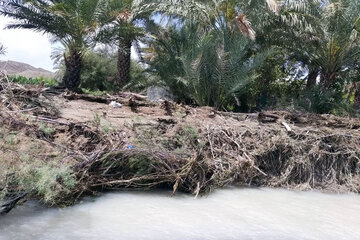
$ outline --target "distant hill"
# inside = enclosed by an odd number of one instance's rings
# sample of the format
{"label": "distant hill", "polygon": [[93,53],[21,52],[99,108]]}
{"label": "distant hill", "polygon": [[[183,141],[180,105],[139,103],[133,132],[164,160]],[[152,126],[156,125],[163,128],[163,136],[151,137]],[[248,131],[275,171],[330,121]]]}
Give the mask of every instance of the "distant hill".
{"label": "distant hill", "polygon": [[37,68],[25,63],[18,62],[14,61],[0,61],[0,70],[8,75],[12,75],[23,76],[29,78],[33,78],[40,77],[53,78],[56,74],[52,72],[41,68]]}

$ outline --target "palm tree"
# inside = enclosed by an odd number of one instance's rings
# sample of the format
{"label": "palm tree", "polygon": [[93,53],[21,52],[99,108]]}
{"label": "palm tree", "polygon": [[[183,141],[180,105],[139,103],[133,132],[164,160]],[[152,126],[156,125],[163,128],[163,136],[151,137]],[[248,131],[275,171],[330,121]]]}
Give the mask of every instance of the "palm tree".
{"label": "palm tree", "polygon": [[[280,6],[277,0],[214,0],[210,1],[204,0],[154,0],[150,1],[144,0],[137,0],[136,10],[139,14],[143,11],[153,11],[153,13],[160,13],[172,17],[194,21],[201,23],[206,26],[213,27],[215,21],[229,24],[229,26],[237,21],[244,26],[238,26],[242,32],[250,30],[250,25],[256,25],[259,29],[262,24],[266,23],[265,19],[267,15],[276,14],[278,13]],[[246,34],[253,34],[256,32],[253,31]],[[255,36],[249,36],[252,38]]]}
{"label": "palm tree", "polygon": [[102,25],[99,31],[98,38],[99,41],[107,44],[112,44],[116,45],[118,50],[117,55],[117,75],[114,82],[117,87],[122,87],[130,81],[131,55],[131,49],[133,41],[138,37],[142,35],[143,29],[135,26],[136,18],[132,12],[132,0],[110,0],[106,2],[105,12],[104,10],[100,19]]}
{"label": "palm tree", "polygon": [[151,14],[156,10],[156,5],[149,4],[157,1],[155,0],[108,0],[100,18],[101,26],[97,39],[101,42],[107,44],[114,44],[117,48],[117,64],[118,72],[114,81],[116,86],[123,87],[130,82],[131,78],[130,72],[131,64],[131,47],[134,46],[134,48],[141,60],[142,58],[139,41],[147,35],[147,31],[155,26],[154,22],[150,18]]}
{"label": "palm tree", "polygon": [[321,85],[326,89],[332,86],[343,72],[351,69],[351,65],[359,59],[360,55],[360,33],[358,28],[360,5],[360,1],[342,0],[326,0],[322,1],[318,0],[286,0],[282,9],[278,21],[274,21],[278,26],[273,26],[273,30],[272,35],[268,35],[268,39],[272,39],[272,36],[278,36],[271,42],[280,46],[280,47],[288,49],[292,58],[307,65],[309,69],[308,80],[308,88],[312,88],[316,83],[316,79],[320,78]]}
{"label": "palm tree", "polygon": [[0,10],[0,14],[18,20],[18,21],[7,26],[8,29],[29,29],[40,32],[46,33],[51,35],[54,42],[59,42],[65,46],[66,50],[64,54],[64,59],[66,70],[63,79],[64,86],[71,90],[78,91],[84,51],[94,42],[95,32],[98,27],[98,23],[97,18],[99,13],[101,13],[103,0],[43,0],[33,1],[9,0],[4,7]]}
{"label": "palm tree", "polygon": [[[209,105],[220,109],[242,105],[237,97],[247,83],[256,78],[255,70],[265,59],[267,53],[254,54],[255,46],[253,41],[255,37],[255,32],[245,14],[241,12],[237,1],[215,1],[203,4],[195,1],[188,1],[189,5],[174,5],[175,0],[167,4],[163,2],[157,8],[177,18],[169,27],[157,32],[149,43],[149,48],[145,49],[152,54],[147,56],[151,71],[162,79],[180,99],[192,100],[199,105]],[[181,6],[185,10],[178,10]]]}

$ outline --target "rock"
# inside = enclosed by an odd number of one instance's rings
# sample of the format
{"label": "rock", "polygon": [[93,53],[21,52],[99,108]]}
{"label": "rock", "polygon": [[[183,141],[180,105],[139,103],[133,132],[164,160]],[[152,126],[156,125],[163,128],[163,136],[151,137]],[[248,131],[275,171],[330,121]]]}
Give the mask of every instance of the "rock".
{"label": "rock", "polygon": [[154,86],[150,86],[147,90],[147,97],[149,101],[156,102],[164,100],[169,101],[173,101],[174,98],[173,95],[168,87]]}
{"label": "rock", "polygon": [[121,108],[122,106],[123,105],[115,101],[111,101],[109,105],[110,106],[116,108]]}

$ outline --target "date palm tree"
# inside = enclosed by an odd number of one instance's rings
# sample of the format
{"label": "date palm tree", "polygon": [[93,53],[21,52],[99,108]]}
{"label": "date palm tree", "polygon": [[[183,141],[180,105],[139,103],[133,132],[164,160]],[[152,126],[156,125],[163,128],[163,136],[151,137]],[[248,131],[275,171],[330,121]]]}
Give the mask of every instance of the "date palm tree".
{"label": "date palm tree", "polygon": [[219,23],[220,22],[229,24],[229,26],[235,22],[243,26],[238,26],[242,32],[252,38],[253,38],[254,30],[248,33],[251,25],[256,25],[259,29],[265,22],[266,15],[277,14],[280,7],[278,0],[213,0],[209,1],[205,0],[154,0],[150,1],[142,0],[137,0],[137,4],[136,11],[140,13],[143,11],[149,11],[151,10],[156,13],[160,13],[172,17],[179,18],[183,20],[195,21],[209,27],[213,27],[215,22]]}
{"label": "date palm tree", "polygon": [[[307,65],[309,70],[308,81],[308,89],[316,84],[316,79],[319,78],[322,86],[327,89],[337,82],[338,79],[343,72],[351,69],[354,64],[360,57],[360,35],[359,22],[360,2],[349,0],[285,0],[277,23],[278,27],[273,25],[273,30],[267,39],[274,39],[272,43],[289,50],[290,56],[294,59]],[[282,25],[279,27],[280,19]]]}
{"label": "date palm tree", "polygon": [[[247,84],[257,77],[255,70],[266,59],[267,51],[257,51],[254,42],[256,34],[243,9],[249,1],[196,1],[186,0],[184,1],[162,1],[157,6],[157,12],[168,14],[170,18],[176,19],[169,23],[169,27],[165,27],[155,33],[145,49],[148,53],[146,57],[152,73],[158,76],[168,85],[178,98],[194,102],[199,105],[206,105],[213,106],[219,109],[241,107],[242,104],[237,97]],[[269,9],[267,2],[262,10],[269,11],[274,15],[277,9]]]}
{"label": "date palm tree", "polygon": [[98,40],[103,43],[115,45],[117,49],[117,75],[114,82],[117,87],[124,87],[131,79],[130,71],[131,65],[131,47],[133,46],[135,50],[138,54],[141,61],[141,55],[139,46],[139,42],[146,34],[147,28],[151,28],[154,26],[154,22],[150,19],[150,15],[154,12],[156,6],[149,4],[155,0],[107,0],[105,10],[100,18],[101,26],[98,36]]}
{"label": "date palm tree", "polygon": [[102,10],[102,6],[103,0],[39,0],[35,1],[29,0],[8,0],[0,11],[0,14],[17,20],[17,22],[9,24],[6,28],[11,29],[28,29],[48,34],[50,34],[53,42],[59,42],[65,46],[66,50],[64,54],[64,60],[66,68],[63,80],[64,86],[71,90],[78,91],[84,51],[93,44],[96,30],[98,27],[98,23],[97,19]]}
{"label": "date palm tree", "polygon": [[106,4],[105,10],[100,18],[101,22],[101,27],[97,38],[102,43],[115,45],[117,48],[117,75],[114,80],[115,85],[118,87],[122,87],[130,81],[131,55],[131,49],[133,41],[142,34],[142,29],[135,26],[135,19],[132,13],[132,0],[109,0]]}

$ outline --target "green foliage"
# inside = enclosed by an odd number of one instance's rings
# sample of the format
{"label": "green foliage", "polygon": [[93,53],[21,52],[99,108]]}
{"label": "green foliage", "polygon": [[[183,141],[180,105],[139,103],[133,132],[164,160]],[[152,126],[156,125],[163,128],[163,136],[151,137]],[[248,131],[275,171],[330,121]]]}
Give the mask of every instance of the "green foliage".
{"label": "green foliage", "polygon": [[109,91],[114,90],[114,85],[110,82],[116,75],[117,71],[116,66],[116,61],[114,57],[105,51],[100,51],[96,52],[88,51],[84,56],[80,87],[87,90],[94,91]]}
{"label": "green foliage", "polygon": [[108,134],[112,132],[113,130],[114,132],[114,128],[112,128],[111,124],[107,124],[109,125],[103,125],[102,127],[102,131],[106,134]]}
{"label": "green foliage", "polygon": [[15,76],[13,75],[8,77],[11,82],[22,84],[38,85],[44,82],[44,86],[49,87],[53,87],[58,85],[58,84],[55,79],[51,78],[40,77],[34,78],[29,78],[22,76]]}
{"label": "green foliage", "polygon": [[82,88],[83,93],[86,94],[94,96],[102,96],[106,94],[108,92],[106,91],[95,90],[93,91],[88,89]]}
{"label": "green foliage", "polygon": [[224,109],[227,105],[236,104],[236,97],[245,87],[249,83],[254,80],[257,76],[254,70],[264,61],[267,54],[266,52],[256,54],[252,52],[253,44],[248,38],[239,33],[231,32],[226,26],[223,28],[215,28],[205,33],[199,24],[186,23],[179,29],[175,27],[170,28],[163,38],[158,39],[152,43],[157,55],[149,64],[152,68],[152,72],[158,75],[170,88],[178,99],[188,101],[193,101],[197,104],[203,106],[214,106],[220,109]]}
{"label": "green foliage", "polygon": [[[34,197],[47,204],[52,205],[66,205],[72,190],[76,185],[76,177],[71,168],[72,164],[62,160],[63,156],[57,151],[53,151],[54,149],[50,148],[42,141],[26,136],[23,131],[11,131],[5,127],[0,127],[0,153],[1,151],[0,162],[1,167],[0,174],[0,198],[12,196],[17,193],[28,193],[30,197]],[[41,128],[43,132],[49,133],[54,131],[44,124]]]}
{"label": "green foliage", "polygon": [[131,63],[131,71],[130,69],[131,78],[130,82],[126,84],[123,88],[125,90],[135,92],[143,92],[149,86],[150,82],[145,72],[146,70],[140,63],[133,61]]}
{"label": "green foliage", "polygon": [[95,126],[95,127],[99,127],[101,123],[101,119],[99,115],[96,113],[93,115],[93,122]]}
{"label": "green foliage", "polygon": [[322,86],[315,86],[312,90],[303,90],[300,94],[296,100],[298,105],[307,111],[321,114],[328,113],[332,113],[338,115],[348,115],[353,113],[353,111],[350,104],[345,97],[342,91],[342,88],[339,89],[333,88],[325,90]]}
{"label": "green foliage", "polygon": [[184,125],[183,129],[184,134],[180,136],[178,136],[179,141],[181,142],[181,145],[185,146],[190,143],[191,145],[196,146],[198,143],[199,137],[199,133],[197,129],[192,126],[188,125]]}
{"label": "green foliage", "polygon": [[30,192],[40,197],[40,199],[47,204],[54,205],[58,203],[60,199],[64,199],[71,191],[76,185],[76,181],[72,171],[70,167],[66,165],[59,165],[52,163],[45,163],[39,160],[31,159],[27,156],[24,156],[24,161],[27,161],[17,175],[16,180],[20,186],[22,186],[26,192]]}
{"label": "green foliage", "polygon": [[[11,0],[0,10],[0,14],[19,20],[7,27],[12,28],[26,28],[51,34],[55,41],[60,41],[65,47],[65,56],[62,51],[57,57],[64,58],[62,69],[66,69],[64,76],[73,88],[79,85],[84,92],[96,95],[107,91],[122,90],[143,92],[150,83],[168,86],[175,96],[177,101],[191,104],[213,106],[219,109],[229,111],[255,111],[280,107],[302,109],[313,112],[343,114],[353,111],[351,105],[360,106],[359,94],[360,52],[360,1],[332,0],[327,1],[309,0],[288,0],[284,1],[268,0],[251,1],[243,0],[216,0],[212,1],[190,0],[125,0],[25,1]],[[43,80],[48,87],[56,83],[51,80],[43,79],[26,79],[12,77],[15,82],[38,84]],[[147,64],[130,62],[131,42],[137,52],[143,51],[140,57]],[[86,51],[96,46],[99,42],[117,49],[113,51],[106,50]],[[138,41],[145,43],[144,47],[140,50]],[[0,55],[3,50],[0,44]]]}
{"label": "green foliage", "polygon": [[4,138],[4,143],[8,145],[15,145],[19,143],[21,141],[17,138],[16,134],[13,134],[11,133]]}
{"label": "green foliage", "polygon": [[[117,74],[117,65],[116,54],[107,48],[103,48],[95,51],[87,51],[83,58],[83,63],[80,87],[84,93],[89,94],[96,96],[105,94],[107,92],[113,92],[118,89],[114,84],[114,80]],[[136,92],[140,92],[145,90],[148,85],[148,79],[145,74],[144,69],[138,62],[132,61],[131,64],[131,81],[124,86],[124,90]],[[60,71],[64,71],[63,63],[60,64],[63,64],[59,66]]]}
{"label": "green foliage", "polygon": [[68,1],[64,0],[56,1],[28,1],[8,0],[0,10],[0,14],[18,20],[8,25],[7,28],[12,29],[19,29],[17,28],[30,29],[52,35],[52,41],[61,43],[65,48],[65,53],[57,56],[63,57],[66,68],[65,74],[63,76],[63,81],[66,87],[72,90],[78,90],[80,80],[83,52],[95,43],[96,32],[98,29],[100,20],[99,19],[106,7],[109,1],[97,0],[80,0]]}
{"label": "green foliage", "polygon": [[142,155],[138,155],[138,156],[129,158],[129,172],[134,173],[136,177],[137,176],[141,176],[146,174],[150,174],[153,168],[152,165],[153,163],[149,157]]}
{"label": "green foliage", "polygon": [[55,133],[55,129],[51,127],[46,124],[42,123],[39,128],[39,129],[45,136],[46,137],[50,137]]}

